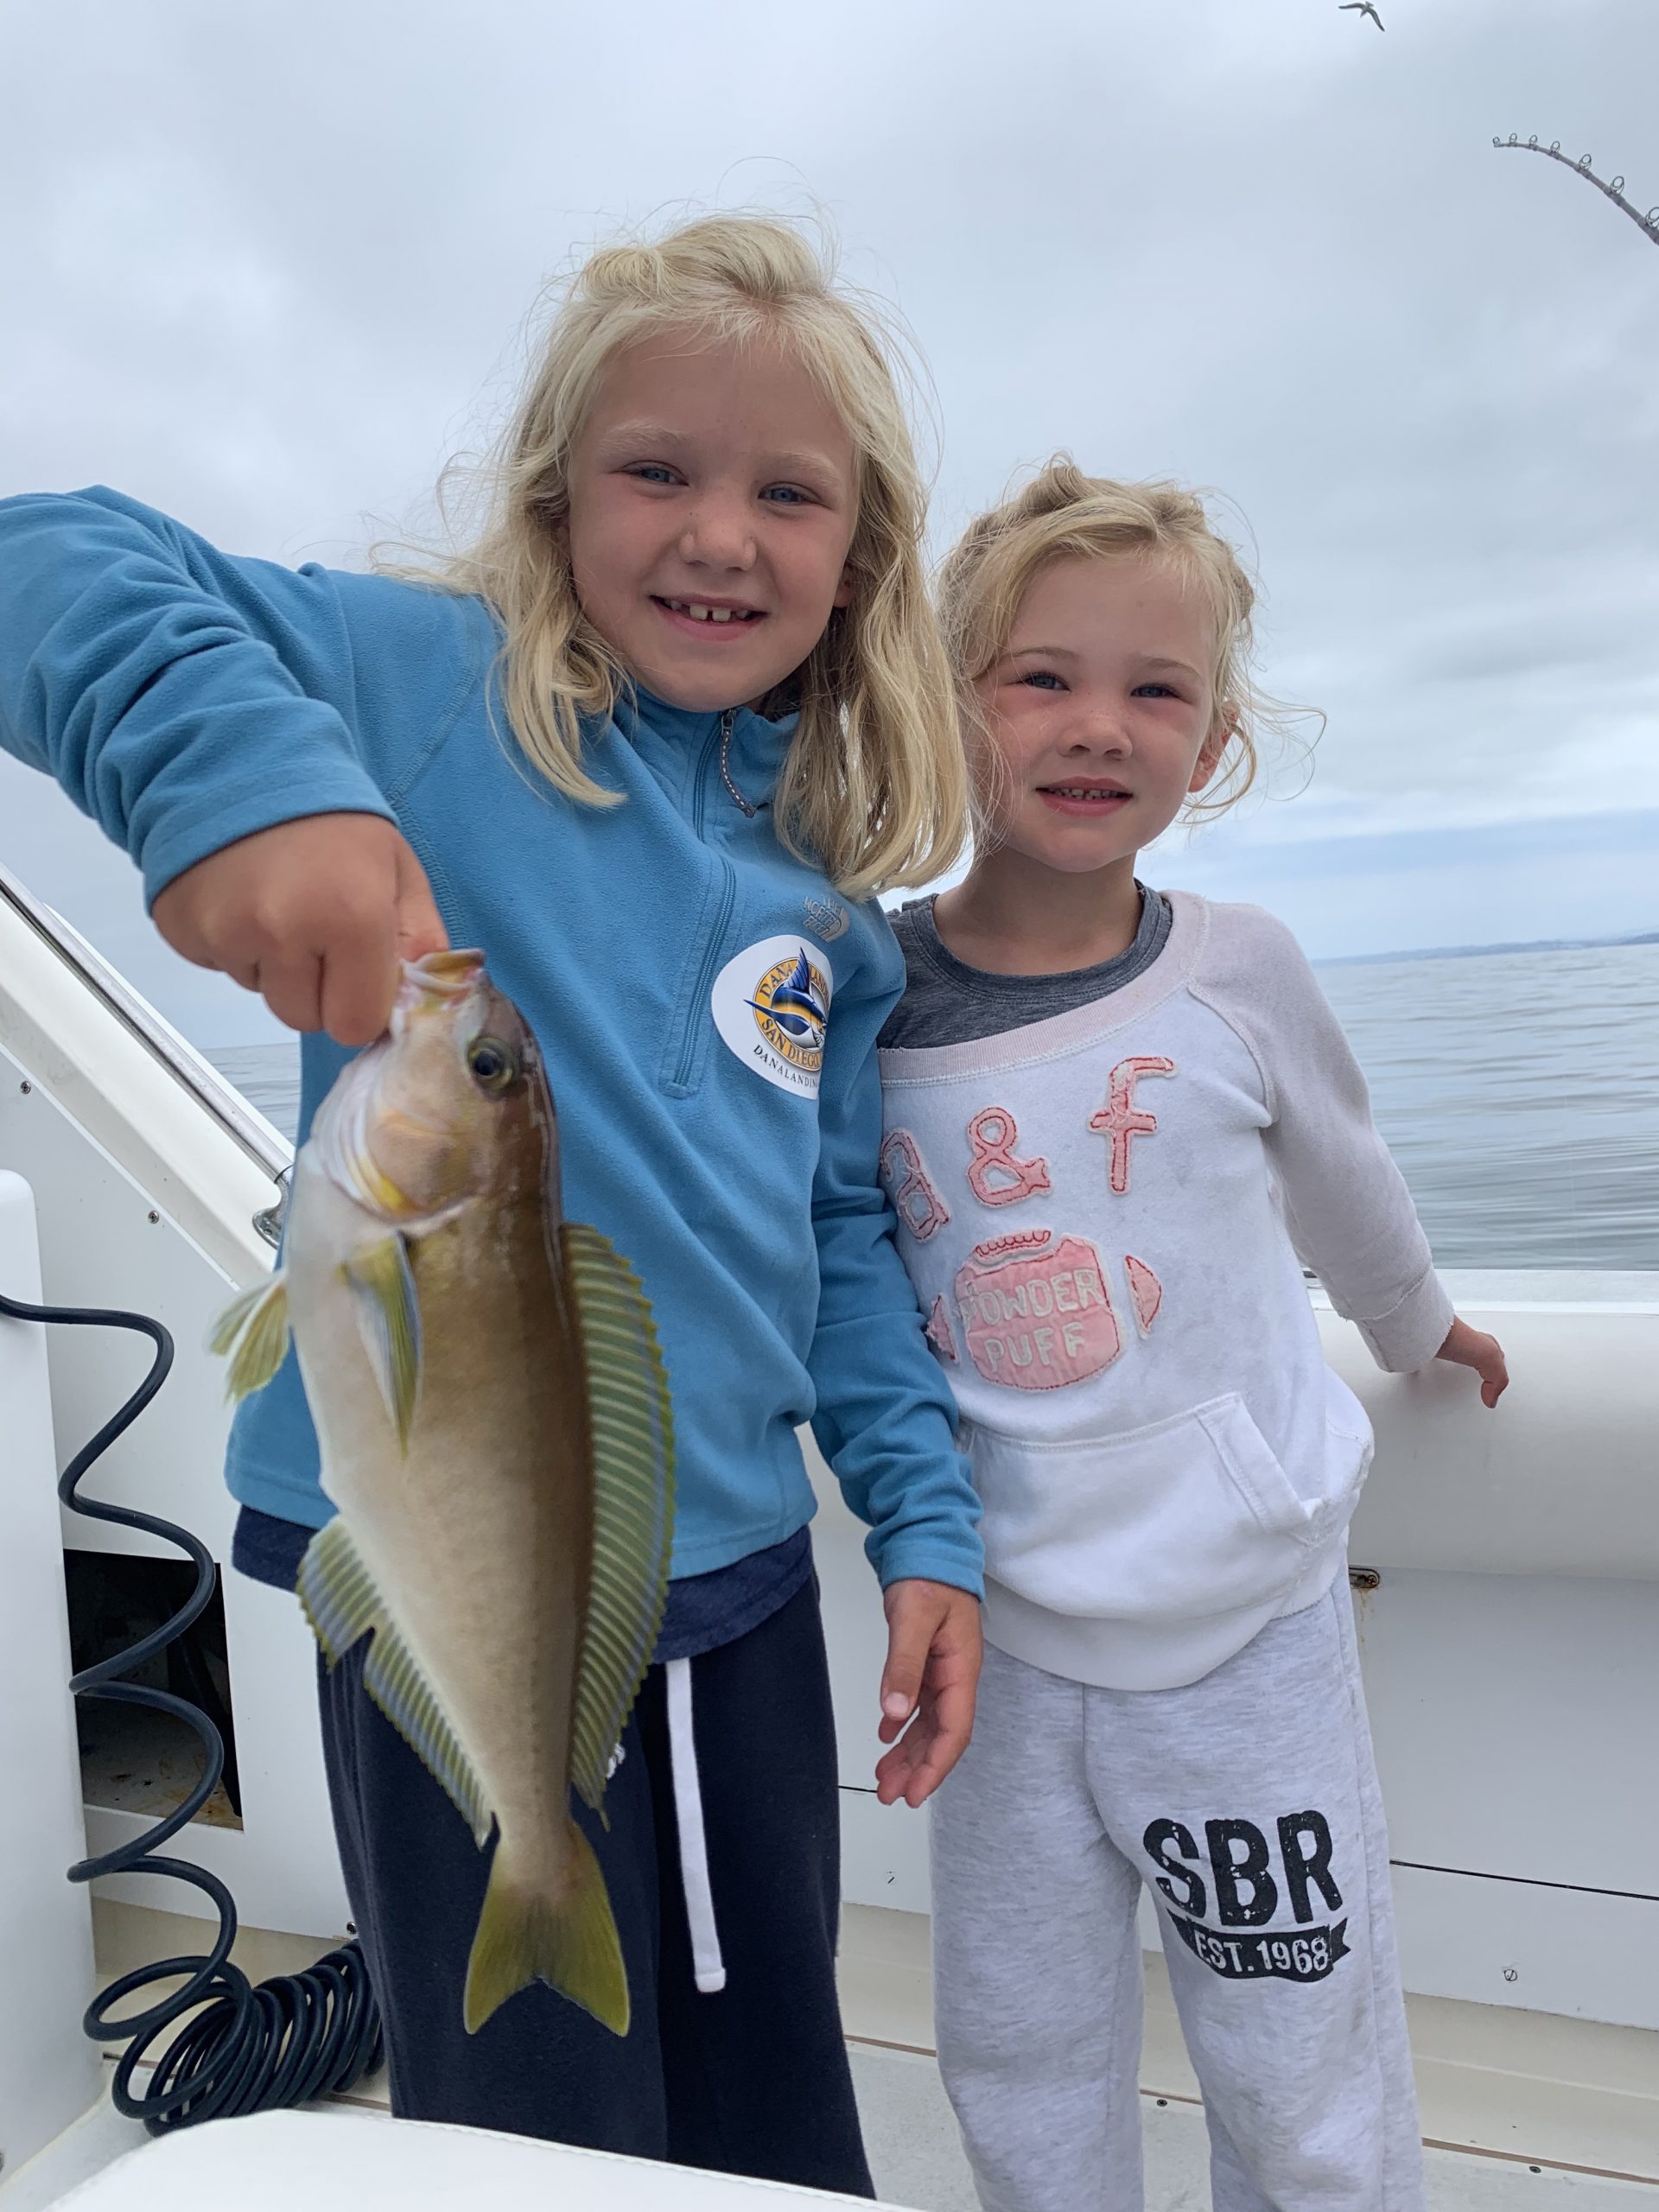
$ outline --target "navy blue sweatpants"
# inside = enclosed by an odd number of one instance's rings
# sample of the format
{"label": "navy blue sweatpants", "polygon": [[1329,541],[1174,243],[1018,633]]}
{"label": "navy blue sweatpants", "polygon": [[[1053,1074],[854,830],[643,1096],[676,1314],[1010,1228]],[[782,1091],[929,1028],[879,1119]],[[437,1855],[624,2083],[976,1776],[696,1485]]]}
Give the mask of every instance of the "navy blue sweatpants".
{"label": "navy blue sweatpants", "polygon": [[624,1757],[607,1790],[607,1831],[576,1808],[604,1870],[629,1976],[633,2024],[620,2040],[541,1983],[515,1995],[473,2037],[462,2026],[462,1988],[490,1862],[446,1796],[362,1690],[363,1643],[320,1679],[322,1730],[334,1820],[350,1899],[385,2018],[392,2107],[398,2116],[467,2125],[872,2197],[833,1978],[839,1903],[837,1770],[828,1675],[816,1586],[810,1584],[755,1630],[689,1662],[709,1879],[727,1982],[717,1994],[699,1993],[695,1983],[671,1769],[664,1668],[652,1666],[623,1739]]}

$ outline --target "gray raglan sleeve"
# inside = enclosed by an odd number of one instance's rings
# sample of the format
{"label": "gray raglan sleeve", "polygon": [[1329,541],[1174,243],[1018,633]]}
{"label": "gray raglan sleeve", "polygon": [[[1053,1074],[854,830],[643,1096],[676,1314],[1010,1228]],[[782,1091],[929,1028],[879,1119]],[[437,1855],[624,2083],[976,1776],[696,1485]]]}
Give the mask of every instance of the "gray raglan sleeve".
{"label": "gray raglan sleeve", "polygon": [[1196,989],[1249,1046],[1262,1073],[1271,1122],[1264,1139],[1296,1251],[1319,1277],[1338,1313],[1355,1323],[1378,1364],[1387,1371],[1408,1372],[1429,1363],[1443,1343],[1455,1317],[1406,1184],[1373,1122],[1366,1080],[1309,963],[1288,929],[1258,908],[1212,906]]}

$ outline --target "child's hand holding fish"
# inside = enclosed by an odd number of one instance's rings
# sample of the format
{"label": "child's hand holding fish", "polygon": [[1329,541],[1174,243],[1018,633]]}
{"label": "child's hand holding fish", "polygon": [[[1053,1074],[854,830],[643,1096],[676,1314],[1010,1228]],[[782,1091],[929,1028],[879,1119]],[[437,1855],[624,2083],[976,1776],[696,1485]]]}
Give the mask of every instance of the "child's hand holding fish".
{"label": "child's hand holding fish", "polygon": [[196,863],[171,881],[154,901],[153,918],[168,944],[195,964],[220,970],[264,997],[276,1019],[299,1032],[325,1030],[343,1046],[366,1046],[386,1031],[403,963],[448,948],[448,938],[418,859],[392,823],[368,813],[330,813],[293,819],[242,839]]}

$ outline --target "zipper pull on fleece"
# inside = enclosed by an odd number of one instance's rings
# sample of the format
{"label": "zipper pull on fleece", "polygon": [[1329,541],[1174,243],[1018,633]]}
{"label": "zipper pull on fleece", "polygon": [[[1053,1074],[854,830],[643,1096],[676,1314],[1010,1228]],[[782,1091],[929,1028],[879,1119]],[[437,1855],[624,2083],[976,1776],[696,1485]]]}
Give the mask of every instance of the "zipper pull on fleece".
{"label": "zipper pull on fleece", "polygon": [[720,745],[719,761],[721,775],[728,793],[746,817],[753,818],[760,809],[747,799],[734,780],[729,766],[729,752],[737,709],[731,707],[721,713],[720,722]]}

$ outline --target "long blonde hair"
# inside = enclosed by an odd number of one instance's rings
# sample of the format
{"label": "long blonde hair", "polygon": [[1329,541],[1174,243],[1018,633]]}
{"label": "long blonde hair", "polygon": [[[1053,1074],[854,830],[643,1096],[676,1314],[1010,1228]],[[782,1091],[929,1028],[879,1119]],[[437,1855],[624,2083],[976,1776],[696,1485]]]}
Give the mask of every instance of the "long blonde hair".
{"label": "long blonde hair", "polygon": [[582,724],[607,717],[631,680],[584,614],[575,590],[566,541],[570,460],[607,365],[619,351],[669,327],[740,343],[766,337],[791,351],[838,410],[858,454],[857,521],[848,557],[854,590],[802,667],[762,705],[774,715],[798,705],[800,715],[773,799],[779,836],[855,899],[937,876],[955,857],[966,834],[967,779],[944,657],[927,594],[921,551],[926,496],[899,388],[900,349],[884,315],[840,284],[830,258],[786,223],[730,213],[693,221],[657,239],[620,243],[594,251],[565,289],[550,321],[541,360],[484,475],[486,511],[475,541],[423,573],[436,587],[482,596],[504,627],[499,676],[507,718],[522,753],[561,792],[586,805],[616,803],[582,765]]}
{"label": "long blonde hair", "polygon": [[1056,456],[1018,493],[976,519],[944,561],[938,579],[938,602],[961,712],[970,731],[978,721],[974,686],[1006,650],[1023,599],[1039,570],[1060,558],[1143,557],[1166,561],[1201,590],[1212,619],[1216,650],[1211,678],[1210,739],[1223,739],[1214,777],[1183,809],[1189,819],[1217,815],[1239,802],[1256,779],[1263,731],[1286,734],[1310,711],[1286,706],[1264,692],[1255,678],[1253,620],[1256,589],[1235,550],[1216,530],[1198,495],[1171,481],[1128,482],[1089,476],[1065,454]]}

